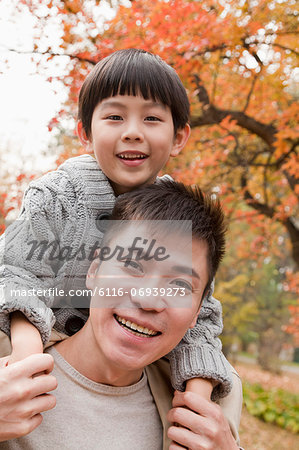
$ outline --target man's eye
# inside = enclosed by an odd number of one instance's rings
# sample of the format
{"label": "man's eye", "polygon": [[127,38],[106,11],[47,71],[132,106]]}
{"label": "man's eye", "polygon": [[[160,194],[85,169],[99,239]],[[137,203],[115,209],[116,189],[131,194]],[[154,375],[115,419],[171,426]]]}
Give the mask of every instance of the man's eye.
{"label": "man's eye", "polygon": [[122,120],[122,117],[118,115],[109,115],[111,116],[107,116],[106,119],[113,120],[113,121],[117,121]]}
{"label": "man's eye", "polygon": [[159,117],[153,116],[148,116],[144,119],[147,121],[161,121],[161,119],[157,118]]}
{"label": "man's eye", "polygon": [[124,267],[126,267],[135,272],[141,274],[143,273],[143,269],[141,265],[141,264],[132,259],[126,258],[121,260],[124,263]]}
{"label": "man's eye", "polygon": [[192,292],[193,289],[191,284],[188,282],[184,280],[180,279],[176,279],[170,282],[170,284],[172,284],[176,286],[177,287],[185,289],[186,293],[188,293]]}

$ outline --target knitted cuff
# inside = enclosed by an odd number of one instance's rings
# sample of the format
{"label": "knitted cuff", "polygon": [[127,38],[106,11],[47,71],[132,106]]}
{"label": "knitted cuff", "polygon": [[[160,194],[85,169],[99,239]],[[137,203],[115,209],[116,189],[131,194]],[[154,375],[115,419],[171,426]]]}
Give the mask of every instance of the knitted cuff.
{"label": "knitted cuff", "polygon": [[186,381],[192,378],[211,378],[219,383],[214,387],[211,398],[214,401],[226,396],[231,391],[232,385],[232,376],[230,366],[222,352],[209,345],[205,345],[201,347],[188,345],[188,346],[181,345],[181,346],[175,348],[168,356],[170,361],[171,373],[171,379],[174,389],[184,391]]}
{"label": "knitted cuff", "polygon": [[16,311],[22,312],[31,323],[39,330],[43,344],[44,344],[49,340],[51,333],[51,329],[55,322],[55,317],[51,309],[45,306],[46,305],[37,298],[31,298],[30,302],[24,298],[15,298],[5,301],[1,299],[0,306],[0,329],[10,337],[10,319],[9,314]]}

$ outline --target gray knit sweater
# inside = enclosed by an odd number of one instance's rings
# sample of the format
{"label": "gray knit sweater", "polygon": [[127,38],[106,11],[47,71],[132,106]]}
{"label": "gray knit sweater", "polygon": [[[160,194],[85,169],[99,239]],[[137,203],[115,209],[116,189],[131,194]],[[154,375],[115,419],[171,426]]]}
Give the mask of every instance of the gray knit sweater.
{"label": "gray knit sweater", "polygon": [[[99,167],[95,159],[87,154],[79,157],[69,159],[56,170],[31,183],[25,193],[22,207],[19,219],[9,226],[0,240],[0,284],[6,287],[0,291],[0,328],[9,336],[10,330],[9,314],[14,311],[20,311],[39,329],[44,343],[48,341],[52,326],[60,331],[71,334],[87,320],[86,309],[90,300],[86,294],[74,296],[74,292],[85,290],[85,277],[91,260],[87,257],[87,250],[99,245],[102,237],[102,219],[111,212],[115,202],[115,195],[108,180]],[[196,326],[188,331],[178,346],[168,355],[171,363],[172,383],[175,389],[183,390],[185,381],[194,377],[211,378],[220,382],[213,392],[214,399],[224,396],[231,390],[231,373],[229,365],[221,350],[221,343],[218,337],[222,330],[222,313],[220,304],[210,292],[205,299]]]}

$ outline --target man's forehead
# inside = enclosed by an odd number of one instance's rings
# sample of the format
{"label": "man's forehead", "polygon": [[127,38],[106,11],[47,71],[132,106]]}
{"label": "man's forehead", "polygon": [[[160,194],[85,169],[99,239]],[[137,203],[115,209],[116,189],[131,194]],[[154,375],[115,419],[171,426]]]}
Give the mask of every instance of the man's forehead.
{"label": "man's forehead", "polygon": [[181,253],[184,256],[190,255],[190,263],[192,263],[192,221],[182,221],[160,220],[156,221],[142,220],[133,220],[131,221],[116,221],[110,227],[110,233],[109,244],[116,245],[126,248],[133,248],[134,251],[138,251],[148,252],[149,249],[165,248],[168,254],[177,256]]}
{"label": "man's forehead", "polygon": [[140,257],[141,262],[150,262],[152,268],[159,265],[161,269],[171,268],[173,273],[179,273],[191,276],[197,278],[206,278],[208,270],[208,246],[206,242],[192,235],[192,221],[173,221],[169,220],[161,221],[131,220],[126,223],[117,237],[117,241],[125,249],[124,253],[133,258]]}
{"label": "man's forehead", "polygon": [[174,268],[172,272],[188,274],[197,278],[199,273],[207,270],[207,263],[208,247],[206,242],[197,238],[192,235],[192,221],[172,221],[168,220],[162,221],[132,220],[130,221],[116,221],[112,224],[110,237],[107,241],[109,245],[109,250],[116,255],[133,259],[138,259],[143,263],[147,263],[149,271],[149,266],[156,270],[159,265],[161,269]]}
{"label": "man's forehead", "polygon": [[[148,221],[135,220],[131,221],[114,221],[117,223],[111,225],[100,250],[99,258],[102,262],[97,273],[100,281],[115,287],[115,283],[123,288],[125,293],[136,291],[141,298],[145,296],[148,304],[155,307],[160,297],[164,299],[165,305],[173,307],[190,307],[192,303],[192,292],[203,290],[208,280],[207,271],[207,246],[205,242],[192,238],[192,229],[189,223],[174,223],[174,221]],[[135,307],[127,297],[118,299],[109,299],[109,307],[111,307],[111,301],[116,301],[118,307]],[[100,305],[103,306],[103,298]]]}

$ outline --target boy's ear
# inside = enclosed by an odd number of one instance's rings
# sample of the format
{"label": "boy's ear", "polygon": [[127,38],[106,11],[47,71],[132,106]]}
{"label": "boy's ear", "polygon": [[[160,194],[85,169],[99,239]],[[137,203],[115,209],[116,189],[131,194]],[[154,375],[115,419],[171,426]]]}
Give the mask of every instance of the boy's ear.
{"label": "boy's ear", "polygon": [[197,320],[200,310],[201,306],[200,306],[193,319],[189,327],[190,328],[194,328],[197,322]]}
{"label": "boy's ear", "polygon": [[91,263],[87,273],[86,280],[86,287],[89,289],[93,289],[97,272],[99,266],[99,262],[100,262],[98,257],[100,250],[101,249],[98,249],[95,251],[94,258]]}
{"label": "boy's ear", "polygon": [[93,153],[92,143],[91,143],[90,139],[87,138],[86,133],[83,127],[82,121],[80,119],[77,123],[77,128],[76,126],[78,136],[80,141],[84,148],[87,153]]}
{"label": "boy's ear", "polygon": [[205,297],[206,297],[206,293],[202,298],[199,304],[199,306],[191,323],[189,327],[190,328],[194,328],[195,324],[196,326],[197,321],[201,308],[202,305]]}
{"label": "boy's ear", "polygon": [[185,146],[187,142],[191,132],[190,125],[186,124],[184,128],[177,130],[174,140],[173,148],[170,154],[170,156],[174,157],[178,155],[184,147]]}

